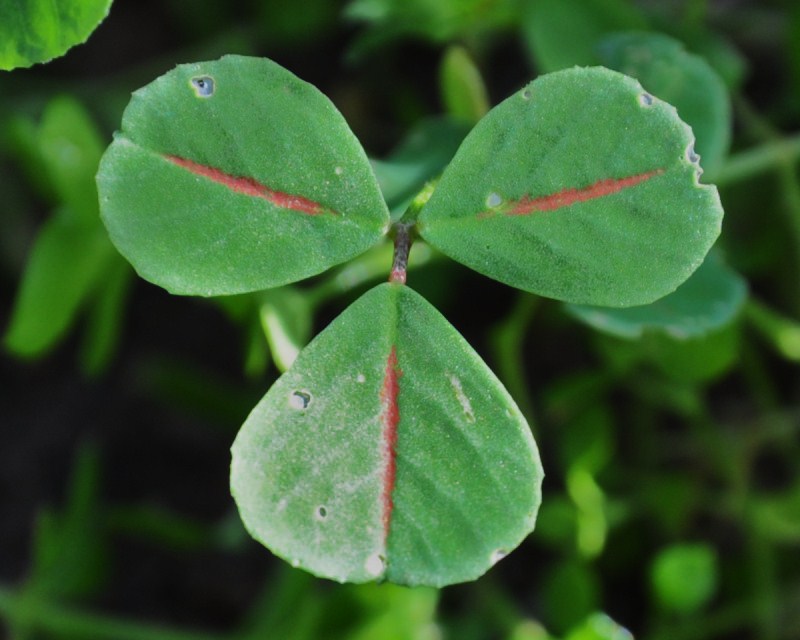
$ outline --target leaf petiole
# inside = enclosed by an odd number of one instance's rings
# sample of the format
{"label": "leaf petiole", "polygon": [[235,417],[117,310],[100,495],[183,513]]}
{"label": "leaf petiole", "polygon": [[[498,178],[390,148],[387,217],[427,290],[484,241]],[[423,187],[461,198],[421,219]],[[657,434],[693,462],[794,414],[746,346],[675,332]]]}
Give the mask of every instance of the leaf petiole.
{"label": "leaf petiole", "polygon": [[398,223],[394,227],[394,251],[392,267],[389,278],[389,282],[404,284],[406,283],[407,271],[410,248],[413,242],[412,231],[412,224]]}

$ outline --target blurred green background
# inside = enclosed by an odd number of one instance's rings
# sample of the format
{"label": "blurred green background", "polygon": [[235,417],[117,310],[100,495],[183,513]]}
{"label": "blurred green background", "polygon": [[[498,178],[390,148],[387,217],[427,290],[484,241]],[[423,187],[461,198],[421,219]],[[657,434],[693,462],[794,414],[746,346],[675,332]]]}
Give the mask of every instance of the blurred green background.
{"label": "blurred green background", "polygon": [[[800,4],[791,0],[284,0],[119,0],[87,42],[48,64],[0,73],[0,316],[5,342],[0,364],[0,622],[7,637],[21,639],[437,639],[570,640],[800,639],[800,21]],[[137,278],[109,242],[98,216],[93,172],[132,92],[179,63],[216,58],[227,52],[268,56],[328,94],[368,150],[391,208],[399,212],[419,188],[445,166],[466,131],[488,109],[538,74],[578,64],[607,64],[638,77],[649,91],[674,103],[695,129],[707,180],[718,183],[726,215],[716,255],[730,266],[691,288],[695,316],[686,320],[683,306],[668,300],[668,322],[568,307],[500,286],[417,245],[408,281],[445,315],[498,373],[532,423],[547,473],[537,531],[479,581],[438,591],[380,585],[344,586],[313,578],[277,560],[244,533],[228,491],[229,446],[248,412],[300,347],[368,286],[386,277],[392,253],[385,247],[296,287],[214,300],[177,298]]]}

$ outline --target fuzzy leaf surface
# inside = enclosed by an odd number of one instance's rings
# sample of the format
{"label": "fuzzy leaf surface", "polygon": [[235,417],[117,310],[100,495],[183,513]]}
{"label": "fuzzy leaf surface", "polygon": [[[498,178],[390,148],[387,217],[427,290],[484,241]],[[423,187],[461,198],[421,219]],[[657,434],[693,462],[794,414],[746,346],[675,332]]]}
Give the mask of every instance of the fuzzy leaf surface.
{"label": "fuzzy leaf surface", "polygon": [[322,577],[353,582],[384,580],[403,584],[440,586],[477,578],[512,549],[533,529],[539,503],[542,474],[538,453],[525,420],[501,384],[453,327],[425,299],[401,284],[379,284],[356,301],[309,344],[251,413],[233,445],[232,490],[246,527],[254,537],[289,562]]}
{"label": "fuzzy leaf surface", "polygon": [[60,0],[56,2],[49,0],[27,0],[14,2],[4,1],[0,7],[0,69],[5,70],[30,66],[36,63],[45,62],[62,55],[73,46],[84,42],[109,12],[112,0]]}
{"label": "fuzzy leaf surface", "polygon": [[682,43],[662,34],[641,32],[613,34],[600,41],[597,50],[602,64],[638,79],[648,91],[676,107],[681,118],[690,125],[697,139],[696,150],[701,157],[703,168],[711,173],[718,170],[727,153],[730,143],[732,124],[731,106],[724,81],[704,59],[687,51]]}
{"label": "fuzzy leaf surface", "polygon": [[465,139],[418,218],[420,235],[429,243],[452,258],[492,278],[530,292],[575,303],[615,306],[646,304],[676,289],[700,264],[720,231],[722,210],[716,188],[698,183],[699,171],[690,128],[679,119],[674,108],[645,92],[636,80],[605,68],[575,68],[542,76],[492,110]]}
{"label": "fuzzy leaf surface", "polygon": [[178,294],[211,295],[233,294],[279,286],[314,275],[363,252],[380,239],[389,225],[388,212],[365,153],[339,112],[321,92],[268,59],[226,56],[217,61],[181,65],[135,93],[123,116],[122,128],[103,157],[98,177],[102,215],[114,243],[142,277]]}

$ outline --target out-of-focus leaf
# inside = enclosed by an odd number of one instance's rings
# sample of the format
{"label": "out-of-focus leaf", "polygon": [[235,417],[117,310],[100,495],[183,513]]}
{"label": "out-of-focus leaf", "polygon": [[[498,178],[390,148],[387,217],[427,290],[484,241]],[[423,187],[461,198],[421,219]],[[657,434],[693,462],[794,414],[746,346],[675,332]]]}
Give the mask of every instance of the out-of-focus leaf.
{"label": "out-of-focus leaf", "polygon": [[600,603],[600,587],[596,574],[586,563],[576,560],[564,560],[546,574],[541,593],[545,612],[544,621],[547,627],[557,633],[562,633],[572,628],[586,618],[589,614],[597,609]]}
{"label": "out-of-focus leaf", "polygon": [[99,226],[74,222],[67,211],[62,211],[43,224],[31,251],[18,291],[9,326],[4,337],[5,346],[19,356],[32,357],[39,355],[59,340],[72,323],[83,302],[105,274],[108,265],[114,257],[113,249],[103,229]]}
{"label": "out-of-focus leaf", "polygon": [[655,596],[659,604],[665,609],[683,614],[690,614],[700,609],[708,602],[715,592],[718,580],[717,555],[712,547],[703,543],[673,545],[662,550],[654,559],[651,569],[651,581]]}
{"label": "out-of-focus leaf", "polygon": [[445,53],[440,66],[440,91],[446,112],[454,118],[472,125],[478,122],[489,110],[489,101],[485,85],[479,70],[465,48],[458,46],[451,46]]}
{"label": "out-of-focus leaf", "polygon": [[55,2],[48,0],[25,0],[12,2],[4,1],[0,7],[0,69],[8,70],[20,67],[28,67],[36,63],[45,62],[62,55],[73,46],[83,43],[108,14],[112,0],[59,0]]}
{"label": "out-of-focus leaf", "polygon": [[368,27],[351,48],[350,56],[359,58],[376,49],[403,38],[413,37],[438,42],[450,41],[458,37],[490,32],[515,21],[518,14],[517,0],[494,0],[490,2],[483,0],[352,0],[346,7],[344,15],[349,20],[366,23]]}
{"label": "out-of-focus leaf", "polygon": [[93,222],[99,225],[98,200],[95,177],[104,146],[103,141],[94,123],[82,105],[72,97],[62,96],[51,101],[44,112],[38,133],[38,140],[45,169],[55,190],[58,201],[75,214],[78,219],[87,223]]}
{"label": "out-of-focus leaf", "polygon": [[98,451],[90,446],[86,446],[79,450],[74,465],[65,507],[62,511],[47,510],[42,513],[39,519],[34,544],[34,560],[25,589],[38,597],[70,598],[83,596],[97,590],[106,571],[107,563],[105,540],[101,528],[101,518],[98,489],[101,485]]}
{"label": "out-of-focus leaf", "polygon": [[597,329],[616,336],[629,339],[640,339],[647,332],[661,333],[678,340],[698,338],[715,331],[730,323],[741,310],[747,295],[747,285],[743,278],[724,263],[719,255],[712,252],[706,258],[701,266],[674,292],[648,305],[625,308],[613,308],[567,304],[564,309],[574,317]]}
{"label": "out-of-focus leaf", "polygon": [[451,160],[469,130],[469,126],[448,117],[433,117],[423,120],[414,127],[396,149],[384,159],[379,160],[373,159],[372,164],[384,197],[393,213],[393,217],[404,212],[411,200],[422,188],[426,182],[438,176]]}
{"label": "out-of-focus leaf", "polygon": [[90,375],[97,375],[105,369],[114,353],[118,343],[124,319],[124,307],[133,277],[133,273],[128,264],[117,256],[109,260],[95,294],[89,306],[81,353],[81,364],[84,372]]}
{"label": "out-of-focus leaf", "polygon": [[361,601],[368,605],[369,610],[363,617],[364,621],[348,634],[348,640],[371,640],[379,638],[383,640],[436,640],[441,637],[441,632],[435,627],[436,607],[439,593],[435,590],[428,588],[409,589],[393,585],[361,585],[353,588]]}
{"label": "out-of-focus leaf", "polygon": [[594,46],[606,34],[617,31],[647,29],[647,21],[631,3],[624,0],[537,0],[528,3],[523,19],[523,34],[537,68],[543,73],[555,71],[578,65],[589,65],[597,63]]}
{"label": "out-of-focus leaf", "polygon": [[738,362],[741,342],[741,332],[739,326],[732,324],[701,337],[684,340],[678,340],[662,335],[646,336],[644,340],[646,352],[649,360],[666,375],[677,381],[692,383],[703,383],[710,382],[723,376]]}
{"label": "out-of-focus leaf", "polygon": [[633,640],[633,635],[626,629],[615,622],[608,616],[602,613],[595,613],[588,618],[582,625],[570,631],[565,640]]}
{"label": "out-of-focus leaf", "polygon": [[292,364],[301,350],[310,341],[312,326],[312,311],[309,299],[305,293],[295,288],[287,286],[266,291],[263,295],[259,313],[261,324],[271,352],[273,360],[280,371],[285,372]]}

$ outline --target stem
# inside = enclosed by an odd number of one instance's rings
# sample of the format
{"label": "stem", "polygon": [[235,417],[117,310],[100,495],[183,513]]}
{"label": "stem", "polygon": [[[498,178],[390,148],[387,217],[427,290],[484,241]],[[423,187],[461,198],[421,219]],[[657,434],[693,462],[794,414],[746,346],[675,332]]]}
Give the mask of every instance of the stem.
{"label": "stem", "polygon": [[[776,166],[776,174],[784,196],[784,204],[783,211],[786,217],[787,232],[790,234],[793,252],[793,270],[795,274],[800,273],[800,185],[796,177],[795,164],[796,156],[787,154],[780,156],[780,160]],[[781,132],[776,130],[771,123],[763,117],[745,100],[740,98],[735,104],[741,120],[752,136],[776,144],[781,142]],[[800,286],[795,291],[796,295],[792,297],[795,301],[800,300]],[[800,314],[800,305],[795,305],[795,313]],[[800,277],[794,279],[800,282]]]}
{"label": "stem", "polygon": [[718,172],[709,176],[708,181],[719,186],[735,183],[774,169],[785,163],[791,164],[800,161],[800,133],[790,137],[779,140],[771,141],[761,145],[732,155],[725,163]]}
{"label": "stem", "polygon": [[785,359],[796,362],[800,362],[800,323],[781,314],[755,299],[750,298],[744,309],[745,318],[754,329],[769,342],[770,346]]}
{"label": "stem", "polygon": [[413,239],[410,232],[411,226],[410,224],[399,223],[395,225],[394,248],[394,254],[392,267],[389,279],[389,282],[405,284],[406,280],[409,254]]}
{"label": "stem", "polygon": [[0,586],[0,614],[12,623],[61,637],[79,637],[88,640],[222,640],[228,636],[180,631],[159,626],[143,624],[71,609],[65,606],[46,601],[32,602],[21,594],[15,593],[9,588]]}

